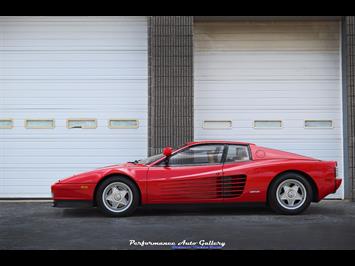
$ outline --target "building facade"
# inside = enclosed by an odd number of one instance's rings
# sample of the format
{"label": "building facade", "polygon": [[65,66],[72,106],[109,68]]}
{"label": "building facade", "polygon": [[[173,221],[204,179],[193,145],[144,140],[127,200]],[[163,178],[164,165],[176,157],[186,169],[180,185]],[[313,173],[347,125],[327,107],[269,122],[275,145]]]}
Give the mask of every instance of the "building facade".
{"label": "building facade", "polygon": [[354,199],[354,76],[354,17],[320,17],[162,16],[143,17],[0,17],[0,150],[0,198],[23,198],[50,197],[49,185],[57,179],[97,167],[140,158],[158,153],[165,146],[177,147],[191,140],[214,139],[240,140],[285,150],[327,160],[337,160],[340,174],[344,179],[342,188],[332,198]]}

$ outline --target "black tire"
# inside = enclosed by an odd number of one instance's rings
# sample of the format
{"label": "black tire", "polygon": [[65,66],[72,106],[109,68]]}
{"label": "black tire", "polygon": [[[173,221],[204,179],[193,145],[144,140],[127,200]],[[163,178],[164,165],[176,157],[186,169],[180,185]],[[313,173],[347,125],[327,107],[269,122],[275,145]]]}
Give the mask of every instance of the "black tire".
{"label": "black tire", "polygon": [[[114,217],[122,217],[129,216],[135,211],[139,204],[140,200],[140,194],[138,189],[136,185],[129,179],[123,176],[112,176],[102,182],[99,186],[97,190],[96,197],[96,201],[97,205],[102,212],[106,215]],[[110,184],[117,182],[119,182],[124,184],[129,187],[132,193],[132,199],[130,204],[128,208],[122,211],[116,211],[116,212],[107,207],[104,202],[103,195],[103,194],[105,190]]]}
{"label": "black tire", "polygon": [[[289,172],[284,174],[280,176],[275,180],[274,180],[270,186],[268,194],[268,203],[271,209],[277,213],[281,214],[290,215],[294,215],[299,214],[306,210],[310,205],[312,201],[312,188],[308,180],[300,174],[296,173]],[[304,187],[306,192],[305,199],[298,201],[299,206],[294,209],[290,209],[283,206],[279,201],[277,197],[278,187],[287,180],[296,180],[301,183]],[[285,202],[284,205],[288,205]]]}

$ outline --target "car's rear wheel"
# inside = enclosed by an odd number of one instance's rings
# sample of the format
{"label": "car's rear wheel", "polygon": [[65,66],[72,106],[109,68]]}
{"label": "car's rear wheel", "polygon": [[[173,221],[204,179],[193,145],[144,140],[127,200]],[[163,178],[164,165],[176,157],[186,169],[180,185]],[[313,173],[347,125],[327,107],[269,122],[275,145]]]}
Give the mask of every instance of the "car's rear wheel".
{"label": "car's rear wheel", "polygon": [[309,182],[301,175],[297,173],[286,173],[277,178],[271,185],[269,190],[268,197],[268,202],[271,209],[278,213],[285,214],[298,214],[306,210],[309,206],[312,200],[312,188]]}
{"label": "car's rear wheel", "polygon": [[102,212],[107,215],[112,216],[119,217],[128,216],[132,214],[135,210],[139,204],[139,193],[138,189],[134,183],[126,177],[118,176],[113,176],[103,181],[98,188],[96,196],[97,205]]}

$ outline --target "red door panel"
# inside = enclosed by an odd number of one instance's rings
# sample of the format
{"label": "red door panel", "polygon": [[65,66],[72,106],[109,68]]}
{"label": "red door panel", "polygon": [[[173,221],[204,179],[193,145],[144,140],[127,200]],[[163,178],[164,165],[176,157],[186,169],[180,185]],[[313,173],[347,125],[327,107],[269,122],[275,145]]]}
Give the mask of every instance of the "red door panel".
{"label": "red door panel", "polygon": [[199,166],[192,166],[166,167],[162,166],[150,167],[148,171],[147,181],[148,203],[192,203],[215,202],[223,202],[222,193],[222,164],[215,164],[217,165]]}

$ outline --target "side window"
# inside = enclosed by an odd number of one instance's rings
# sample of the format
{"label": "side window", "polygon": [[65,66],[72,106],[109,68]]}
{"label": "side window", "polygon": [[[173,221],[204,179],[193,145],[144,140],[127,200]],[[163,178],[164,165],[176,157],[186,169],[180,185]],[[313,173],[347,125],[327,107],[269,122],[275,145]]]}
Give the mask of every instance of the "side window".
{"label": "side window", "polygon": [[224,146],[222,145],[198,145],[186,149],[172,156],[169,160],[169,166],[188,166],[199,165],[216,164],[221,163]]}
{"label": "side window", "polygon": [[80,118],[78,119],[67,119],[67,128],[70,129],[80,128],[81,129],[96,129],[97,127],[97,120],[95,119],[84,119]]}
{"label": "side window", "polygon": [[232,162],[246,161],[250,160],[249,151],[247,146],[239,145],[228,145],[228,150],[225,162],[227,163]]}

